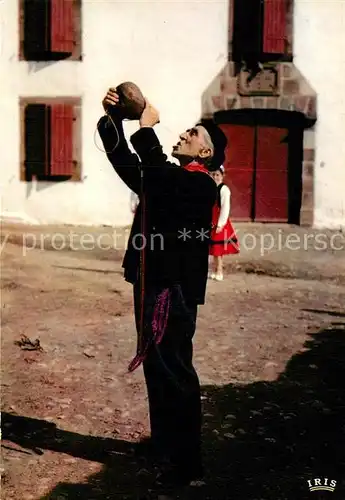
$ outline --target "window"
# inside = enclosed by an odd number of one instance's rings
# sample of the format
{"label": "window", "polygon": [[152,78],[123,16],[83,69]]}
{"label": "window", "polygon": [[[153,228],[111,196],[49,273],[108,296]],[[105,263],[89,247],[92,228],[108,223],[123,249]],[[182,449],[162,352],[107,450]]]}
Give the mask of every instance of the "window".
{"label": "window", "polygon": [[81,60],[81,0],[20,0],[20,58],[29,61],[50,61],[66,59],[77,60]]}
{"label": "window", "polygon": [[80,101],[72,98],[46,100],[30,98],[22,100],[20,107],[21,111],[21,180],[30,181],[34,178],[43,181],[55,181],[72,180],[77,181],[81,179],[80,145]]}
{"label": "window", "polygon": [[236,62],[240,63],[245,62],[251,67],[259,62],[274,62],[291,59],[290,52],[290,37],[289,30],[291,30],[290,18],[291,16],[291,0],[234,0],[233,9],[233,22],[232,59]]}

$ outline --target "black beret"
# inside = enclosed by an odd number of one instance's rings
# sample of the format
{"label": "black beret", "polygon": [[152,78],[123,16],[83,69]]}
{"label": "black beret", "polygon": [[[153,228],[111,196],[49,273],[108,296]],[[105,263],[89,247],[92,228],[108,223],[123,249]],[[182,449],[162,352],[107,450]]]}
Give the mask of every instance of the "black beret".
{"label": "black beret", "polygon": [[224,163],[225,159],[225,150],[227,146],[227,140],[225,135],[223,132],[212,119],[203,119],[196,125],[202,126],[206,129],[210,136],[214,147],[214,153],[211,164],[208,167],[209,171],[214,171],[218,169]]}

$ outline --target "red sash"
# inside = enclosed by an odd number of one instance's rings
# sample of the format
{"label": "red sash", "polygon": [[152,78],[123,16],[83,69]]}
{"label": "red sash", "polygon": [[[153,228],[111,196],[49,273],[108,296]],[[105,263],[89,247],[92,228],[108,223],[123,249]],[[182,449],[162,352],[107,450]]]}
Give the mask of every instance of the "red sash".
{"label": "red sash", "polygon": [[206,173],[208,174],[209,172],[205,166],[198,163],[199,162],[194,161],[183,167],[183,168],[188,171],[193,172],[197,172],[195,171]]}

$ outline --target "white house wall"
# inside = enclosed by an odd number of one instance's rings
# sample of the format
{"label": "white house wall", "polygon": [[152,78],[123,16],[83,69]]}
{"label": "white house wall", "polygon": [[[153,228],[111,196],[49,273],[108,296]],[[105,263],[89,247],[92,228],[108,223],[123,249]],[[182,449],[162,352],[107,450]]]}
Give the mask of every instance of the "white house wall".
{"label": "white house wall", "polygon": [[318,119],[316,127],[316,151],[314,181],[314,223],[315,227],[345,228],[345,68],[345,0],[295,0],[294,45],[295,63],[309,81],[316,92],[318,97]]}
{"label": "white house wall", "polygon": [[[18,0],[4,0],[0,3],[1,15],[1,108],[0,119],[1,175],[0,180],[2,213],[41,223],[96,224],[125,225],[131,221],[129,190],[116,175],[104,154],[97,149],[93,140],[96,124],[102,113],[101,100],[107,88],[125,80],[135,81],[161,113],[161,123],[156,129],[165,149],[169,152],[177,134],[200,117],[202,91],[227,60],[227,39],[228,7],[227,0],[191,0],[187,2],[151,1],[82,1],[82,36],[83,62],[70,61],[35,63],[18,60]],[[19,132],[19,98],[27,96],[57,96],[81,96],[82,102],[82,182],[42,183],[26,183],[19,180],[20,167]],[[132,123],[126,128],[130,134],[136,129],[138,123]],[[96,144],[101,145],[99,135]]]}
{"label": "white house wall", "polygon": [[[1,94],[0,133],[1,162],[0,179],[1,212],[42,223],[97,224],[125,225],[131,221],[128,189],[118,178],[104,155],[95,146],[93,139],[96,123],[102,112],[100,101],[107,88],[125,80],[134,80],[161,111],[161,124],[157,126],[157,132],[165,149],[169,151],[179,132],[199,118],[201,110],[201,95],[227,61],[228,0],[150,1],[146,0],[126,1],[107,0],[83,1],[82,20],[82,62],[29,63],[18,60],[18,0],[3,0],[0,4]],[[314,224],[319,227],[345,227],[345,104],[344,81],[345,43],[345,0],[295,0],[294,49],[296,65],[318,94],[318,119],[316,127],[316,156],[314,182]],[[57,94],[82,97],[82,182],[44,183],[24,183],[19,180],[19,98],[27,96],[56,96]],[[125,127],[129,134],[138,124],[132,123]]]}

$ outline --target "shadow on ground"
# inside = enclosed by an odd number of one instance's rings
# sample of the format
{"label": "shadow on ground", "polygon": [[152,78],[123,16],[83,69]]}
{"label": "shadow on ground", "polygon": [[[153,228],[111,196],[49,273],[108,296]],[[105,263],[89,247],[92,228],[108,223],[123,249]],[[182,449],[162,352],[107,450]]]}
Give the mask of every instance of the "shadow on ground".
{"label": "shadow on ground", "polygon": [[[291,358],[284,372],[274,382],[260,382],[247,385],[230,384],[222,387],[204,386],[204,441],[205,461],[208,472],[207,485],[201,488],[181,492],[173,498],[189,499],[238,500],[270,500],[345,499],[344,473],[345,469],[344,435],[345,425],[345,323],[340,323],[311,335],[302,352],[298,353]],[[4,438],[39,453],[48,449],[104,463],[102,471],[90,477],[85,484],[60,483],[43,500],[75,500],[135,499],[146,498],[152,477],[137,474],[147,464],[132,455],[130,442],[85,436],[60,430],[53,424],[43,421],[3,414]],[[337,481],[336,492],[309,492],[307,480],[326,477]]]}
{"label": "shadow on ground", "polygon": [[324,314],[341,318],[345,318],[345,312],[336,311],[319,309],[302,309],[302,311],[315,313],[316,314]]}
{"label": "shadow on ground", "polygon": [[94,269],[82,267],[63,266],[57,265],[53,265],[52,267],[60,269],[72,270],[74,271],[89,272],[105,274],[114,274],[123,275],[123,271],[122,270],[104,269]]}

